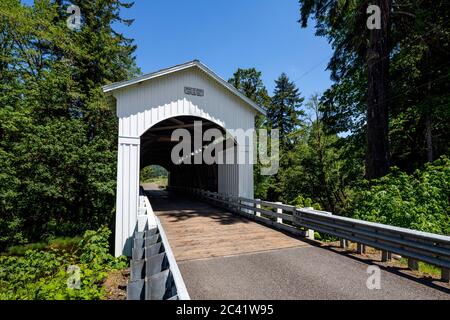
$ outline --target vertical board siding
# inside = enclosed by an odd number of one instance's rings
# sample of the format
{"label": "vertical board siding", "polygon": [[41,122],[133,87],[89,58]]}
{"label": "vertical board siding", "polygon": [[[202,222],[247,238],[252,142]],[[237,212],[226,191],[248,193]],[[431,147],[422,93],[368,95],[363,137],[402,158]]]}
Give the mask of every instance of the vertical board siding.
{"label": "vertical board siding", "polygon": [[[120,91],[116,94],[118,103],[119,135],[124,136],[139,137],[147,130],[157,123],[171,117],[184,115],[197,116],[214,122],[227,129],[236,129],[241,128],[245,130],[253,128],[254,124],[255,111],[243,101],[226,91],[221,85],[217,84],[201,71],[189,69],[151,80]],[[204,89],[205,95],[201,97],[193,96],[184,94],[184,86]]]}
{"label": "vertical board siding", "polygon": [[[149,129],[156,124],[171,117],[182,116],[196,116],[213,122],[227,130],[236,129],[248,130],[254,128],[255,110],[210,77],[198,68],[189,68],[118,90],[114,94],[117,100],[117,115],[119,119],[119,138],[117,188],[116,225],[116,256],[122,254],[131,255],[131,239],[137,220],[139,189],[140,147],[139,143],[121,143],[121,139],[132,138],[139,138]],[[224,164],[218,166],[218,191],[246,197],[253,198],[253,166],[248,164],[242,165],[230,165]],[[204,89],[204,97],[186,95],[183,87],[191,87]],[[242,148],[237,148],[240,153]]]}
{"label": "vertical board siding", "polygon": [[137,219],[137,209],[139,205],[139,160],[140,144],[122,143],[119,138],[118,155],[117,188],[116,219],[115,255],[131,255],[131,249],[132,247],[131,238],[136,227]]}

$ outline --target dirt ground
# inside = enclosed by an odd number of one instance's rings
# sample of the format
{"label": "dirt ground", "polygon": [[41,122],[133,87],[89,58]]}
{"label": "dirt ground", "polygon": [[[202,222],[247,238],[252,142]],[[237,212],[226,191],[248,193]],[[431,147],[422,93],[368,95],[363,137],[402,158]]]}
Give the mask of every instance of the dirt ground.
{"label": "dirt ground", "polygon": [[117,270],[110,272],[103,285],[105,288],[107,295],[106,300],[126,300],[127,295],[126,291],[128,279],[131,270],[127,269],[125,270]]}

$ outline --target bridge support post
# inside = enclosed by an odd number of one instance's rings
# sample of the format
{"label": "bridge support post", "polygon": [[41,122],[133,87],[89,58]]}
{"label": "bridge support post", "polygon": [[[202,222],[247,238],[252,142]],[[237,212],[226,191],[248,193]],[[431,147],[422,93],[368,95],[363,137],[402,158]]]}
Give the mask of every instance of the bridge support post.
{"label": "bridge support post", "polygon": [[442,268],[441,271],[441,280],[444,282],[450,283],[450,269],[446,268]]}
{"label": "bridge support post", "polygon": [[382,262],[386,262],[391,260],[392,254],[390,252],[383,250],[382,251],[382,256],[381,260]]}
{"label": "bridge support post", "polygon": [[[261,207],[260,203],[256,203],[255,206],[257,210],[256,210],[255,209],[255,214],[257,217],[261,217],[261,214],[258,210],[259,209],[261,209]],[[256,201],[260,201],[260,199],[255,199]]]}
{"label": "bridge support post", "polygon": [[419,269],[419,265],[417,260],[410,258],[408,258],[408,268],[412,270],[417,270]]}
{"label": "bridge support post", "polygon": [[[276,209],[277,213],[282,214],[283,212],[284,211],[280,208],[278,208]],[[282,218],[278,217],[275,219],[277,219],[277,223],[283,223],[283,222]],[[282,202],[276,202],[274,203],[279,204],[280,204],[281,206]]]}
{"label": "bridge support post", "polygon": [[357,253],[360,254],[365,254],[366,252],[366,246],[364,244],[358,243],[357,244]]}

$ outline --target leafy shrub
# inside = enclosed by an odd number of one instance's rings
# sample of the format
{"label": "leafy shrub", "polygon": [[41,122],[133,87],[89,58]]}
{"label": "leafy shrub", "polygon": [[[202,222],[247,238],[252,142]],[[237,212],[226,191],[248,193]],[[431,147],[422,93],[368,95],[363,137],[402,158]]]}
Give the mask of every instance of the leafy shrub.
{"label": "leafy shrub", "polygon": [[440,234],[450,235],[450,159],[443,157],[427,165],[421,170],[416,170],[413,174],[409,175],[394,168],[390,174],[380,179],[371,185],[366,182],[366,187],[356,192],[348,211],[349,215],[360,219]]}
{"label": "leafy shrub", "polygon": [[312,199],[306,197],[306,198],[301,195],[298,195],[291,204],[299,208],[311,207],[315,209],[316,210],[320,210],[322,209],[319,203],[314,203]]}
{"label": "leafy shrub", "polygon": [[[108,238],[111,232],[105,226],[96,231],[86,231],[83,237],[75,247],[71,247],[72,243],[68,239],[64,240],[68,247],[58,246],[53,245],[59,241],[55,241],[42,249],[28,249],[23,256],[0,256],[0,299],[24,299],[28,300],[35,299],[41,300],[46,299],[52,300],[57,299],[103,299],[105,294],[102,284],[108,272],[114,269],[123,269],[127,266],[125,257],[115,258],[108,253]],[[67,268],[72,265],[80,267],[80,289],[69,288],[67,283],[71,274]]]}

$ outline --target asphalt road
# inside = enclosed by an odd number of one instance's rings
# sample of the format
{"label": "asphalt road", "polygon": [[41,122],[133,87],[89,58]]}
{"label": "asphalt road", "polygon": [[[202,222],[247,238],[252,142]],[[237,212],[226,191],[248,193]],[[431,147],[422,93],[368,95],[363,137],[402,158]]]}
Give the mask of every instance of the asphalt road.
{"label": "asphalt road", "polygon": [[450,292],[443,289],[436,289],[397,274],[382,270],[380,276],[380,289],[369,290],[366,285],[367,280],[370,275],[367,271],[368,264],[322,248],[313,246],[301,247],[233,256],[180,262],[179,267],[190,295],[192,299],[328,299],[444,299],[450,299]]}

